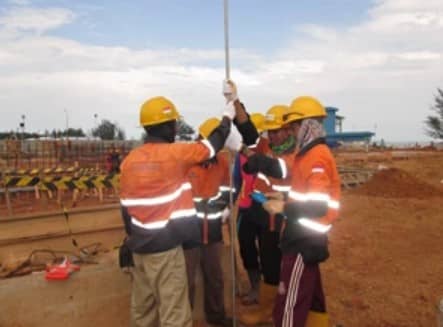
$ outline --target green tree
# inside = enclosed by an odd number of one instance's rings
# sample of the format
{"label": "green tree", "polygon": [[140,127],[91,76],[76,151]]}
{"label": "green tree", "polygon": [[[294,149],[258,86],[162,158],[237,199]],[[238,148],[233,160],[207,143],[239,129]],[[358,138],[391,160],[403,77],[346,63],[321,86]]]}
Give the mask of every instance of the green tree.
{"label": "green tree", "polygon": [[62,134],[63,136],[78,137],[85,137],[86,135],[81,128],[77,129],[73,128],[68,128],[68,129],[63,131]]}
{"label": "green tree", "polygon": [[120,127],[119,128],[118,124],[105,119],[101,121],[101,122],[97,127],[92,130],[92,134],[94,137],[98,137],[103,140],[124,140],[125,138],[125,134],[124,130]]}
{"label": "green tree", "polygon": [[425,129],[426,134],[432,138],[437,139],[443,139],[443,90],[438,88],[438,94],[434,98],[436,103],[430,109],[436,113],[436,115],[430,115],[425,119],[426,131]]}

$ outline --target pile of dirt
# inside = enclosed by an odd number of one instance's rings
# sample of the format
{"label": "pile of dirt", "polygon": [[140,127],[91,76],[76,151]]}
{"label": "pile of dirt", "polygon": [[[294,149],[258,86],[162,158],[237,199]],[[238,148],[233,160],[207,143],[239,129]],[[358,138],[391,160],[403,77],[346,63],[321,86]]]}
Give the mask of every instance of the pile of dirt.
{"label": "pile of dirt", "polygon": [[443,196],[443,191],[414,177],[405,171],[395,168],[379,170],[371,179],[353,192],[355,194],[370,196],[374,196],[396,198],[412,198],[425,199],[431,197],[439,197]]}

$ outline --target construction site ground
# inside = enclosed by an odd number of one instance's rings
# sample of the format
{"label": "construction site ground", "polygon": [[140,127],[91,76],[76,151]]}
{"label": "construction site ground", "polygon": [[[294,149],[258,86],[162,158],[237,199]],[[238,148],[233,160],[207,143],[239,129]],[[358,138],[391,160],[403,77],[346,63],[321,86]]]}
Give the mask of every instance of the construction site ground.
{"label": "construction site ground", "polygon": [[[443,199],[443,152],[433,152],[426,155],[409,156],[403,160],[356,161],[351,165],[374,170],[372,178],[357,188],[344,189],[343,194],[340,218],[330,233],[330,259],[321,266],[331,326],[356,327],[428,327],[437,325],[437,304],[443,296]],[[77,240],[80,245],[99,240],[109,252],[100,254],[98,258],[99,264],[85,265],[65,282],[46,282],[42,272],[24,276],[0,280],[0,294],[2,302],[0,309],[0,327],[46,326],[127,326],[129,317],[130,279],[117,268],[117,255],[113,247],[121,241],[123,230],[113,230],[78,236]],[[35,247],[52,247],[75,250],[70,237],[62,236],[50,243],[42,240],[8,246],[0,244],[0,262],[3,268]],[[231,311],[231,266],[229,246],[225,246],[223,261],[226,279],[226,297],[227,311]],[[194,315],[200,326],[205,326],[202,310],[201,290],[200,288]],[[239,273],[240,290],[246,288],[246,278],[244,272]],[[116,208],[110,226],[115,226],[118,213]],[[38,231],[38,226],[33,224],[32,229],[37,234],[44,234],[47,230]],[[238,305],[236,310],[241,311],[245,309]],[[21,235],[8,235],[18,239]],[[60,223],[60,230],[67,227]]]}

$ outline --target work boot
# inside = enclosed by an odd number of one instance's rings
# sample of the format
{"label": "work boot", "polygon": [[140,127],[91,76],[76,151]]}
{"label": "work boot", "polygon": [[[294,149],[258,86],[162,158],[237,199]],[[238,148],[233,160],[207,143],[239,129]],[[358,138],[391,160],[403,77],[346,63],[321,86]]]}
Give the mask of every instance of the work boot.
{"label": "work boot", "polygon": [[272,285],[261,282],[260,288],[259,303],[258,307],[252,308],[248,311],[240,314],[239,321],[243,324],[249,326],[271,323],[272,321],[272,313],[274,305],[274,301],[277,294],[277,286]]}
{"label": "work boot", "polygon": [[230,317],[223,317],[225,318],[214,320],[207,320],[208,323],[212,326],[216,326],[231,327],[235,324],[233,324],[233,319]]}
{"label": "work boot", "polygon": [[305,327],[327,327],[329,326],[328,315],[326,312],[322,312],[312,311],[313,310],[309,311],[305,325]]}
{"label": "work boot", "polygon": [[248,294],[243,297],[242,296],[241,302],[242,304],[247,306],[248,305],[258,304],[259,298],[260,275],[260,270],[252,269],[247,271],[250,283],[251,286],[249,291]]}

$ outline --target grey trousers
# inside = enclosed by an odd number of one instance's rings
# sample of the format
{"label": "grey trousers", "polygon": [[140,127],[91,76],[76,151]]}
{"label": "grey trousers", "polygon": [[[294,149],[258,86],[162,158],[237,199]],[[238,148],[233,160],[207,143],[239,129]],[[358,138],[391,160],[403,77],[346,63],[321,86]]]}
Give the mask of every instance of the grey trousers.
{"label": "grey trousers", "polygon": [[221,254],[222,244],[221,242],[217,242],[190,249],[185,250],[186,267],[189,287],[189,300],[192,307],[194,302],[195,290],[196,269],[200,266],[202,272],[204,288],[204,310],[207,322],[215,321],[219,321],[225,318],[224,295],[224,287],[223,274],[221,266]]}

